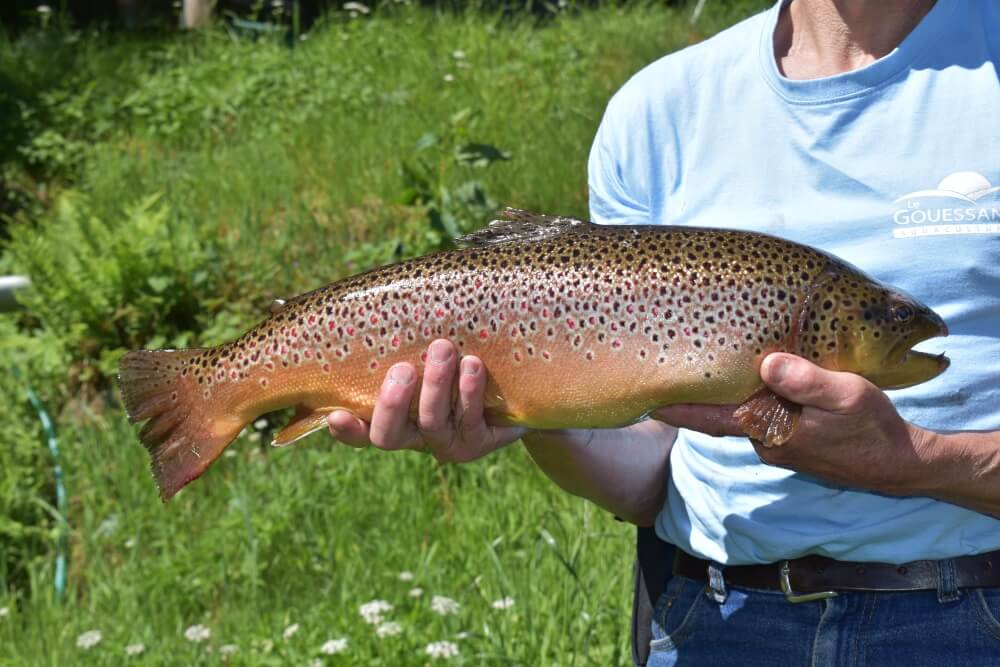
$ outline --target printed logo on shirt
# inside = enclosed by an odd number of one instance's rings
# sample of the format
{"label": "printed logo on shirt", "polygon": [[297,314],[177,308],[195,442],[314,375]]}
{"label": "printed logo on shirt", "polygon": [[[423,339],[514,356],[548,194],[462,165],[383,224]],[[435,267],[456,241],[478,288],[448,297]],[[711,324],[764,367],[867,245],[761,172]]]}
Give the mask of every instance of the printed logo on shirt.
{"label": "printed logo on shirt", "polygon": [[986,177],[976,172],[964,171],[950,174],[940,181],[936,188],[912,192],[895,200],[896,209],[892,217],[897,226],[893,230],[893,238],[906,238],[925,236],[964,234],[1000,234],[1000,185],[993,186]]}

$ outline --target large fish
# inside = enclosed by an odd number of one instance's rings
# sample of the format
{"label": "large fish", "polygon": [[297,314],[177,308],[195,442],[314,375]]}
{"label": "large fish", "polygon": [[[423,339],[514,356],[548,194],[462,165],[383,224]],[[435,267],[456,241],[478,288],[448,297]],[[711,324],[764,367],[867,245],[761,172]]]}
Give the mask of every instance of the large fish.
{"label": "large fish", "polygon": [[271,316],[233,342],[211,348],[128,352],[120,362],[120,386],[130,420],[147,421],[139,436],[151,454],[152,469],[164,501],[205,471],[242,429],[262,413],[292,405],[298,410],[273,443],[283,446],[323,427],[328,413],[341,408],[369,420],[385,371],[404,359],[422,367],[425,346],[439,336],[453,341],[463,353],[481,356],[488,370],[487,415],[489,422],[540,428],[618,427],[637,421],[657,407],[676,403],[741,404],[736,415],[749,436],[771,446],[785,442],[793,431],[800,408],[764,389],[758,374],[762,358],[774,350],[796,353],[826,368],[857,372],[882,388],[900,388],[929,380],[947,368],[948,359],[911,350],[916,343],[948,332],[941,318],[911,297],[877,282],[848,264],[820,251],[765,234],[730,230],[659,226],[609,226],[507,209],[504,219],[462,240],[467,247],[378,268],[274,305]]}

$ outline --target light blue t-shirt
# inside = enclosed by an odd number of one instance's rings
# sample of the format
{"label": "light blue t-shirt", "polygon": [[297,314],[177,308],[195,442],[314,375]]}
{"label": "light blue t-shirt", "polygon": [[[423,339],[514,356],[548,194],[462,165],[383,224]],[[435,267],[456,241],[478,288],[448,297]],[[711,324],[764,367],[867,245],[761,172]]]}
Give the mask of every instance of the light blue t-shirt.
{"label": "light blue t-shirt", "polygon": [[[782,77],[774,60],[772,38],[781,4],[708,40],[657,61],[634,76],[611,100],[592,149],[589,166],[591,216],[598,222],[712,226],[763,231],[827,250],[925,302],[946,320],[952,334],[917,346],[922,352],[947,352],[953,364],[942,376],[916,387],[888,393],[905,419],[934,430],[1000,430],[1000,36],[1000,3],[993,0],[940,0],[893,53],[859,70],[818,80],[796,81]],[[896,498],[830,485],[805,475],[762,464],[746,438],[717,438],[682,430],[672,452],[667,502],[657,518],[658,535],[691,553],[726,564],[773,562],[811,553],[852,561],[901,562],[949,557],[1000,549],[1000,520],[926,497]]]}

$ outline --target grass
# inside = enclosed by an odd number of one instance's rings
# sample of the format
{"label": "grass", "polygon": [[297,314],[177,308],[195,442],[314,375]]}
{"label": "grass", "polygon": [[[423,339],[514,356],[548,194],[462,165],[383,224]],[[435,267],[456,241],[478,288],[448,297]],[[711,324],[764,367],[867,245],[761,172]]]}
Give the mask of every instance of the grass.
{"label": "grass", "polygon": [[[109,378],[122,348],[213,343],[227,339],[260,318],[271,298],[294,294],[376,264],[446,246],[450,230],[475,227],[495,204],[586,215],[586,155],[607,99],[639,66],[733,22],[760,2],[711,3],[699,26],[690,26],[685,13],[650,4],[622,10],[611,6],[566,16],[545,27],[473,14],[440,14],[409,8],[367,19],[326,21],[293,50],[269,41],[248,41],[218,30],[196,35],[109,35],[48,30],[0,42],[0,81],[18,97],[0,96],[3,241],[0,272],[27,271],[39,285],[24,314],[0,316],[0,368],[22,368],[25,382],[0,372],[0,384],[10,406],[0,434],[0,645],[0,665],[123,664],[126,644],[145,644],[134,664],[293,664],[418,665],[433,661],[423,650],[430,641],[451,640],[460,648],[454,664],[615,665],[626,663],[633,531],[592,506],[562,493],[537,471],[519,444],[470,465],[441,467],[421,454],[350,450],[319,434],[284,451],[262,447],[258,433],[246,433],[206,475],[165,508],[160,504],[133,430],[124,420]],[[34,413],[22,398],[26,381],[37,389],[56,417],[70,502],[63,516],[55,508],[51,466]],[[358,607],[376,598],[390,602],[402,634],[379,638]],[[69,585],[63,600],[52,595],[53,564],[62,525],[69,529]],[[481,164],[458,155],[471,144],[494,145],[510,158]],[[459,601],[459,613],[442,617],[430,608],[435,594]],[[323,656],[322,643],[340,637],[349,641],[344,654]],[[76,647],[79,634],[99,629],[103,639],[89,650]],[[184,630],[200,623],[212,633],[203,643],[186,640]],[[515,601],[506,611],[491,605],[506,596]],[[239,647],[230,657],[219,654],[226,643]]]}
{"label": "grass", "polygon": [[[73,530],[71,585],[66,603],[53,601],[48,572],[38,571],[34,597],[0,602],[16,610],[0,622],[0,662],[31,665],[122,664],[125,644],[145,643],[141,664],[218,664],[207,648],[233,643],[241,647],[229,664],[306,664],[330,638],[347,638],[350,648],[339,660],[346,664],[405,665],[425,662],[424,647],[434,640],[452,640],[460,646],[461,664],[549,664],[606,665],[623,663],[631,530],[590,506],[555,492],[519,447],[469,466],[440,468],[422,454],[351,450],[317,436],[286,450],[272,452],[244,438],[202,480],[164,508],[143,469],[148,464],[127,423],[118,416],[88,418],[64,444]],[[403,635],[380,639],[359,614],[359,606],[382,598],[396,607],[386,618],[402,624]],[[434,595],[450,596],[462,605],[458,614],[442,617],[429,609]],[[93,628],[102,631],[103,642],[83,655],[74,643],[78,635]],[[184,629],[199,623],[211,629],[212,637],[203,645],[184,640]],[[490,603],[508,596],[516,601],[509,610],[494,610]],[[281,635],[294,622],[302,628],[287,642]],[[415,574],[412,583],[399,580],[402,570]],[[419,599],[407,595],[414,586],[425,591]]]}

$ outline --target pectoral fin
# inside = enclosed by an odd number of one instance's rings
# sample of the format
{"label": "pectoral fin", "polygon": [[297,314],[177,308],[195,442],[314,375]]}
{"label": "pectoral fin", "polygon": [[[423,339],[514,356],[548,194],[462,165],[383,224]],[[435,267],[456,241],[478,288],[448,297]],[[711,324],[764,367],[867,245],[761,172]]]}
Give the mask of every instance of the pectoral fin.
{"label": "pectoral fin", "polygon": [[782,445],[790,439],[798,422],[802,407],[777,395],[766,387],[762,387],[738,407],[733,416],[747,435],[752,439],[769,447]]}
{"label": "pectoral fin", "polygon": [[276,447],[284,447],[316,431],[326,427],[326,418],[332,412],[340,408],[334,407],[312,408],[304,406],[298,406],[295,413],[289,422],[280,432],[276,434],[271,444]]}

